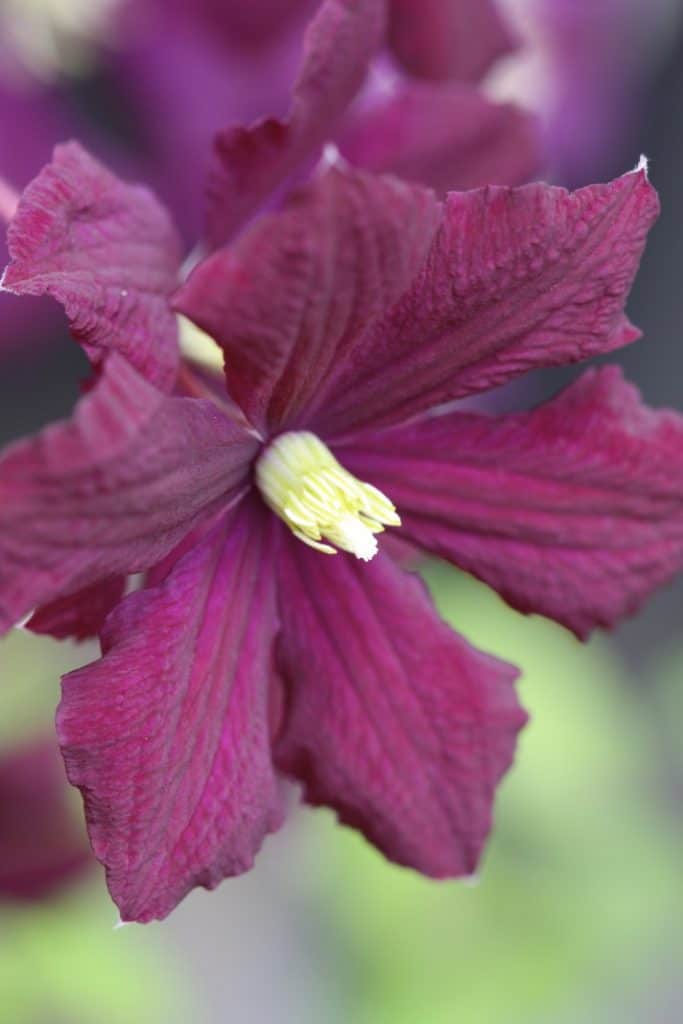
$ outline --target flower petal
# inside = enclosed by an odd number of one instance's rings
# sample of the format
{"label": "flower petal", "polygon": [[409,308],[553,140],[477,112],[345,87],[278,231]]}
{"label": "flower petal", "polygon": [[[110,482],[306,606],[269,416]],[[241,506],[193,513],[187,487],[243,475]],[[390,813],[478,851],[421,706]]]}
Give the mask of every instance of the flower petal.
{"label": "flower petal", "polygon": [[215,339],[225,351],[228,389],[253,424],[263,431],[300,418],[324,379],[371,322],[396,301],[415,276],[436,230],[440,206],[430,192],[395,180],[333,167],[310,187],[296,194],[283,212],[263,217],[233,245],[200,263],[176,297],[176,307]]}
{"label": "flower petal", "polygon": [[338,121],[364,81],[370,62],[383,41],[386,14],[384,0],[325,0],[306,31],[301,67],[293,90],[290,111],[287,120],[271,118],[259,121],[247,128],[234,126],[219,134],[215,142],[216,157],[209,181],[207,236],[214,247],[222,246],[246,221],[277,186],[281,186],[301,164],[315,156],[317,150],[332,137]]}
{"label": "flower petal", "polygon": [[642,405],[637,390],[624,381],[616,366],[587,372],[557,397],[529,413],[496,417],[454,412],[365,437],[336,451],[348,469],[384,490],[397,505],[404,526],[398,533],[429,551],[445,557],[489,583],[515,608],[552,617],[583,638],[597,625],[611,627],[632,611],[657,587],[683,569],[683,417],[671,411],[655,412]]}
{"label": "flower petal", "polygon": [[36,633],[50,635],[58,639],[72,638],[81,641],[98,635],[108,614],[123,597],[127,577],[120,575],[106,578],[75,593],[57,599],[39,608],[26,624],[26,628]]}
{"label": "flower petal", "polygon": [[482,77],[495,60],[517,48],[516,39],[499,14],[494,0],[391,0],[389,38],[395,54],[406,69],[415,76],[433,79],[455,78],[465,81],[476,81]]}
{"label": "flower petal", "polygon": [[280,801],[270,753],[268,706],[273,640],[276,628],[273,573],[268,572],[272,536],[263,506],[244,502],[228,523],[224,520],[176,566],[162,585],[130,595],[111,615],[103,632],[103,659],[64,677],[58,731],[70,781],[82,789],[93,850],[106,867],[109,888],[124,920],[146,921],[166,916],[194,886],[215,887],[224,877],[248,870],[265,835],[281,824]]}
{"label": "flower petal", "polygon": [[71,815],[66,799],[67,784],[54,739],[42,739],[0,755],[0,898],[43,900],[60,886],[72,880],[85,870],[91,860],[85,839]]}
{"label": "flower petal", "polygon": [[122,183],[75,142],[56,147],[52,161],[25,190],[7,236],[11,260],[1,284],[6,289],[20,295],[50,295],[64,306],[72,332],[97,366],[115,349],[124,354],[142,375],[166,391],[172,387],[178,364],[177,327],[167,299],[177,284],[180,256],[179,240],[166,212],[147,189]]}
{"label": "flower petal", "polygon": [[404,179],[426,184],[442,195],[451,189],[465,190],[491,184],[521,184],[531,179],[540,167],[540,137],[535,117],[514,105],[493,103],[476,89],[465,85],[434,86],[429,84],[413,82],[401,87],[398,92],[364,112],[354,112],[338,142],[341,152],[351,163],[379,173],[390,172]]}
{"label": "flower petal", "polygon": [[10,446],[0,461],[0,633],[6,631],[30,611],[113,575],[140,571],[158,562],[196,525],[229,502],[244,487],[256,443],[208,401],[168,397],[146,382],[119,354],[111,355],[95,388],[79,402],[72,419],[48,427],[38,435]]}
{"label": "flower petal", "polygon": [[573,193],[539,183],[515,189],[497,187],[449,195],[440,232],[413,287],[357,346],[351,366],[340,365],[319,396],[314,428],[332,436],[362,427],[400,422],[445,401],[491,388],[533,368],[574,362],[634,341],[640,335],[623,316],[623,309],[649,230],[659,211],[657,196],[642,169],[603,185],[590,186]]}
{"label": "flower petal", "polygon": [[333,806],[342,821],[363,831],[390,859],[437,878],[473,873],[491,824],[491,807],[496,786],[512,761],[516,735],[527,718],[516,702],[513,686],[516,669],[475,650],[439,620],[420,583],[381,554],[370,563],[361,565],[347,555],[323,556],[288,538],[282,555],[280,588],[282,628],[279,668],[288,686],[288,711],[275,748],[278,767],[302,780],[308,801]]}
{"label": "flower petal", "polygon": [[170,6],[173,19],[190,16],[201,28],[211,33],[214,39],[226,49],[236,45],[251,57],[276,42],[301,21],[305,18],[309,18],[318,0],[253,0],[249,3],[231,2],[224,0],[197,0],[189,6],[187,0],[162,0],[161,7],[166,15]]}

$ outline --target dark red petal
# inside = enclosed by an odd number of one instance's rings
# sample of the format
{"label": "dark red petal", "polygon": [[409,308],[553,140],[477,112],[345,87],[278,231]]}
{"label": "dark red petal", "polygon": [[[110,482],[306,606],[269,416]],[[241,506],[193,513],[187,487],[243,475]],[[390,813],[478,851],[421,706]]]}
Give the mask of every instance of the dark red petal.
{"label": "dark red petal", "polygon": [[215,248],[227,242],[277,186],[282,184],[333,135],[339,120],[364,81],[370,62],[380,46],[384,36],[386,14],[384,0],[325,0],[306,32],[301,66],[293,91],[289,117],[283,121],[271,118],[260,121],[247,128],[234,125],[218,135],[215,144],[215,159],[209,182],[207,237]]}
{"label": "dark red petal", "polygon": [[38,634],[47,634],[59,639],[71,638],[81,641],[98,635],[107,616],[123,596],[126,584],[126,576],[114,576],[105,579],[84,589],[46,604],[39,608],[28,621],[26,628]]}
{"label": "dark red petal", "polygon": [[355,164],[378,173],[390,172],[405,179],[428,185],[441,195],[452,189],[465,190],[490,184],[515,185],[527,182],[537,174],[541,164],[539,131],[535,118],[512,104],[494,104],[477,90],[465,85],[436,86],[414,82],[402,86],[397,93],[350,118],[338,142],[342,154]]}
{"label": "dark red petal", "polygon": [[683,417],[671,411],[655,412],[642,405],[637,390],[625,382],[616,367],[589,371],[558,396],[530,413],[493,418],[465,413],[451,413],[360,438],[355,446],[341,446],[336,453],[350,470],[383,489],[397,505],[404,526],[396,534],[452,561],[491,584],[515,608],[552,617],[583,638],[596,626],[610,627],[637,608],[653,590],[683,569]]}
{"label": "dark red petal", "polygon": [[166,916],[195,885],[213,888],[225,877],[247,871],[265,835],[279,826],[281,819],[279,795],[271,760],[267,703],[276,623],[270,525],[261,505],[242,503],[229,525],[224,521],[176,566],[162,585],[130,595],[111,615],[103,632],[103,659],[64,677],[58,731],[70,781],[82,789],[92,849],[106,867],[109,888],[124,920],[146,921]]}
{"label": "dark red petal", "polygon": [[603,185],[595,185],[572,192],[539,183],[515,189],[496,187],[449,195],[443,222],[427,260],[412,288],[357,346],[352,364],[341,364],[320,395],[314,428],[330,435],[402,421],[448,400],[492,388],[534,368],[574,362],[628,343],[640,335],[623,316],[623,307],[641,257],[647,233],[659,211],[657,196],[642,169]]}
{"label": "dark red petal", "polygon": [[380,554],[370,564],[360,564],[348,555],[324,556],[289,538],[280,560],[282,636],[278,662],[289,689],[289,703],[283,729],[275,747],[278,766],[302,781],[308,801],[332,806],[344,822],[359,829],[391,859],[437,878],[473,873],[491,825],[491,809],[496,785],[511,763],[516,735],[527,718],[516,702],[513,685],[517,670],[474,649],[439,620],[420,582]]}
{"label": "dark red petal", "polygon": [[66,799],[67,787],[55,740],[44,739],[0,755],[0,898],[42,900],[85,870],[91,860],[85,839],[69,811]]}
{"label": "dark red petal", "polygon": [[0,460],[0,634],[37,607],[55,601],[113,575],[142,571],[162,559],[192,528],[233,499],[245,485],[256,442],[208,401],[167,397],[141,377],[122,356],[111,355],[95,388],[79,401],[72,419],[50,426],[36,436],[10,446]]}
{"label": "dark red petal", "polygon": [[179,239],[166,211],[146,188],[124,184],[74,142],[56,147],[52,161],[25,190],[7,236],[11,261],[1,282],[4,288],[19,295],[50,295],[63,305],[72,331],[95,365],[100,365],[110,350],[120,351],[148,380],[167,391],[173,386],[178,363],[177,327],[167,299],[177,284],[180,256]]}
{"label": "dark red petal", "polygon": [[296,194],[283,212],[262,218],[230,248],[214,254],[197,267],[176,298],[177,308],[215,338],[225,351],[228,388],[249,419],[263,431],[300,418],[339,359],[345,360],[365,329],[396,300],[413,280],[436,230],[440,208],[431,192],[392,179],[333,168],[311,186]]}
{"label": "dark red petal", "polygon": [[451,78],[475,82],[482,77],[494,61],[516,48],[516,39],[500,15],[494,0],[391,0],[389,38],[395,54],[406,69],[413,75],[431,79],[444,79]]}

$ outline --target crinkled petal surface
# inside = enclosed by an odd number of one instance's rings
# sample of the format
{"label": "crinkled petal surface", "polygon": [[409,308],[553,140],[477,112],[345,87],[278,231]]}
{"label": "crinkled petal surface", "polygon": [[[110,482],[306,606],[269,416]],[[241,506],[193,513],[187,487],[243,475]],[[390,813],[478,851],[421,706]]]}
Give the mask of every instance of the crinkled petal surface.
{"label": "crinkled petal surface", "polygon": [[402,178],[427,185],[442,195],[452,189],[465,190],[490,184],[515,185],[529,181],[538,172],[541,162],[539,129],[535,118],[513,104],[494,104],[475,88],[457,84],[442,86],[413,82],[403,86],[393,95],[362,112],[354,112],[338,141],[341,152],[351,163],[379,173],[390,172]]}
{"label": "crinkled petal surface", "polygon": [[123,596],[126,584],[126,577],[122,575],[110,577],[76,592],[57,599],[41,607],[31,616],[26,628],[36,633],[50,635],[58,639],[72,638],[81,641],[98,635],[108,614]]}
{"label": "crinkled petal surface", "polygon": [[7,630],[37,606],[55,601],[113,575],[141,571],[162,559],[196,524],[229,503],[244,488],[256,442],[209,401],[168,397],[150,385],[120,355],[111,355],[95,388],[79,402],[72,418],[47,428],[36,436],[10,446],[0,461],[0,632]]}
{"label": "crinkled petal surface", "polygon": [[420,581],[399,569],[382,553],[362,567],[348,555],[322,557],[287,537],[280,563],[281,640],[277,662],[288,688],[288,711],[275,749],[278,766],[302,782],[307,801],[332,806],[344,822],[359,829],[391,859],[436,878],[472,873],[491,825],[491,809],[496,785],[511,763],[517,733],[526,720],[514,694],[515,668],[473,649],[439,620]]}
{"label": "crinkled petal surface", "polygon": [[210,175],[207,226],[207,238],[215,247],[225,244],[273,191],[307,160],[313,158],[323,143],[331,139],[342,115],[364,81],[370,62],[383,41],[386,17],[385,0],[324,0],[306,33],[301,68],[293,90],[290,112],[286,120],[267,118],[247,128],[239,126],[228,128],[216,137],[214,166]]}
{"label": "crinkled petal surface", "polygon": [[332,167],[311,186],[298,192],[284,211],[262,218],[232,246],[200,263],[176,297],[176,307],[213,337],[225,351],[228,389],[248,417],[261,431],[304,420],[309,406],[339,360],[345,360],[365,329],[399,298],[412,281],[424,259],[437,227],[440,207],[431,192],[393,179]]}
{"label": "crinkled petal surface", "polygon": [[[21,188],[35,176],[36,172],[50,156],[54,142],[63,138],[80,137],[87,132],[87,126],[79,117],[72,104],[65,103],[63,94],[59,89],[27,87],[27,83],[18,74],[15,88],[13,72],[9,67],[5,24],[0,47],[0,59],[3,68],[2,85],[0,89],[0,176],[8,191],[2,190],[2,229],[0,233],[0,268],[4,268],[9,258],[6,246],[5,220],[11,209],[13,188]],[[53,337],[56,310],[49,300],[34,300],[29,303],[7,293],[0,298],[0,353],[15,352],[25,345],[46,345]]]}
{"label": "crinkled petal surface", "polygon": [[57,729],[70,781],[82,789],[93,850],[106,867],[109,888],[124,920],[146,921],[166,916],[194,886],[214,887],[225,877],[248,870],[266,833],[277,828],[281,820],[279,793],[271,761],[267,707],[272,666],[272,646],[276,625],[273,572],[267,572],[272,534],[265,511],[246,502],[179,562],[162,585],[130,595],[110,616],[103,634],[103,659],[64,677]]}
{"label": "crinkled petal surface", "polygon": [[177,284],[181,253],[178,238],[167,213],[147,189],[122,183],[75,142],[56,147],[53,159],[23,193],[17,212],[9,227],[8,244],[11,260],[2,282],[4,289],[23,295],[50,295],[63,305],[72,331],[95,365],[99,365],[111,350],[123,353],[142,375],[164,390],[171,390],[178,365],[177,327],[167,299]]}
{"label": "crinkled petal surface", "polygon": [[68,788],[54,739],[40,739],[25,746],[5,752],[0,757],[0,899],[44,900],[61,886],[71,881],[86,869],[91,860],[86,841],[68,807],[66,797]]}
{"label": "crinkled petal surface", "polygon": [[516,39],[498,11],[495,0],[391,0],[390,10],[389,39],[396,56],[406,69],[414,76],[437,80],[451,78],[474,82],[482,77],[496,59],[516,48]]}
{"label": "crinkled petal surface", "polygon": [[640,334],[623,316],[624,304],[641,257],[647,233],[659,211],[658,198],[642,169],[603,185],[595,185],[572,192],[539,183],[515,189],[495,187],[449,195],[442,224],[428,258],[410,291],[364,336],[348,366],[341,363],[320,394],[311,429],[332,435],[363,427],[402,421],[445,401],[492,388],[534,368],[574,362],[634,341]]}
{"label": "crinkled petal surface", "polygon": [[398,533],[426,550],[445,557],[491,584],[513,607],[554,618],[583,638],[596,626],[610,627],[636,608],[657,587],[683,569],[683,417],[671,411],[654,412],[643,405],[635,388],[624,381],[617,367],[590,370],[557,397],[529,413],[496,417],[454,412],[363,437],[355,446],[341,446],[337,453],[349,470],[379,487],[396,503],[404,526]]}

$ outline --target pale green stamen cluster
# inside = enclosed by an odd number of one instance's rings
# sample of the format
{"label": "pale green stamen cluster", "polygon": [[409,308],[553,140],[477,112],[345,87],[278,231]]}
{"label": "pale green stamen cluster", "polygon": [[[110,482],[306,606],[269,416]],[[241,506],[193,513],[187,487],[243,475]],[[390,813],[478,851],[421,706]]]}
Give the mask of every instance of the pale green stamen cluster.
{"label": "pale green stamen cluster", "polygon": [[368,561],[377,553],[377,541],[375,535],[383,531],[385,526],[400,526],[401,522],[391,501],[378,489],[357,479],[341,466],[326,445],[315,435],[307,431],[293,431],[281,435],[268,446],[256,464],[256,483],[266,503],[290,528],[296,537],[317,550],[334,555],[338,549],[350,552],[360,559]]}

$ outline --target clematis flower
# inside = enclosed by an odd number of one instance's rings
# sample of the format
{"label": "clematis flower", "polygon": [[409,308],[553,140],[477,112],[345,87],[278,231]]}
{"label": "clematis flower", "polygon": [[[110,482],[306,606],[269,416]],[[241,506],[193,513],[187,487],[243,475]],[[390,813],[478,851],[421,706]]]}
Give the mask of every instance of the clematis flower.
{"label": "clematis flower", "polygon": [[10,447],[0,461],[0,624],[4,630],[34,608],[62,600],[77,610],[84,589],[108,585],[121,574],[149,571],[147,585],[118,604],[103,623],[101,660],[65,676],[57,726],[70,780],[82,790],[91,840],[124,920],[163,918],[194,885],[211,886],[250,867],[263,838],[282,822],[280,778],[298,779],[308,802],[328,805],[394,861],[438,878],[472,873],[490,828],[493,797],[525,718],[514,697],[515,668],[475,650],[439,620],[421,584],[391,557],[390,533],[485,578],[514,606],[551,616],[582,636],[631,612],[683,564],[682,417],[647,410],[615,369],[590,370],[562,395],[530,413],[495,418],[433,408],[499,384],[533,368],[581,360],[638,338],[622,309],[658,206],[644,169],[574,193],[544,185],[451,193],[443,205],[426,189],[341,166],[329,167],[278,211],[255,221],[235,243],[202,261],[178,293],[175,307],[217,340],[225,355],[227,389],[179,364],[173,320],[162,299],[178,256],[168,220],[148,192],[122,185],[74,144],[63,148],[24,195],[8,236],[12,258],[3,285],[21,293],[49,293],[64,304],[76,334],[97,366],[97,379],[70,419]]}
{"label": "clematis flower", "polygon": [[91,859],[86,843],[66,805],[66,781],[54,740],[44,739],[0,755],[0,899],[36,900],[46,898],[61,886],[77,877],[86,869]]}
{"label": "clematis flower", "polygon": [[[386,37],[387,27],[413,10],[412,5],[387,5],[376,0],[326,0],[307,29],[299,72],[293,85],[289,110],[285,117],[265,117],[249,125],[233,125],[217,133],[214,144],[215,157],[209,171],[209,201],[205,237],[214,248],[226,243],[242,228],[256,210],[309,170],[325,143],[335,141],[348,161],[375,171],[396,173],[444,193],[450,188],[467,188],[491,183],[514,184],[531,179],[540,165],[536,120],[513,104],[493,104],[473,87],[461,81],[438,86],[431,82],[407,81],[384,70],[380,85],[360,91]],[[435,3],[419,13],[436,18],[439,27],[448,10],[461,31],[466,20],[457,13],[472,5]],[[487,37],[483,31],[471,37],[472,54]]]}

